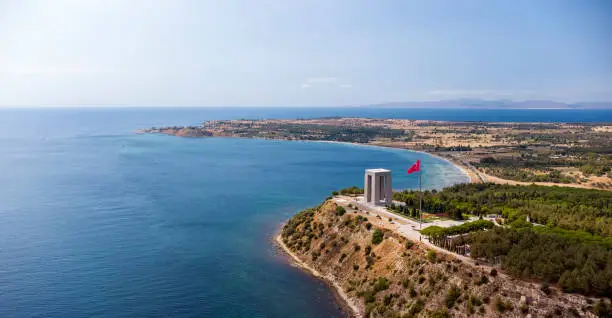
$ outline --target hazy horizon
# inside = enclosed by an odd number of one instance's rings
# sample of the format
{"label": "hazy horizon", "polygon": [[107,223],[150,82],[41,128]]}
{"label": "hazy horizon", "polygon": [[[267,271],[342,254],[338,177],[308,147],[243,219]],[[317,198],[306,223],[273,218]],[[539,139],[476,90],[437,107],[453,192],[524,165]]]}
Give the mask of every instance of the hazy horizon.
{"label": "hazy horizon", "polygon": [[328,107],[359,106],[395,102],[454,100],[458,99],[511,100],[548,100],[567,103],[612,101],[612,37],[606,32],[612,28],[612,3],[604,0],[581,2],[567,0],[517,1],[380,1],[376,2],[340,1],[224,1],[181,1],[59,0],[54,2],[9,0],[0,3],[0,92],[0,107],[173,107]]}

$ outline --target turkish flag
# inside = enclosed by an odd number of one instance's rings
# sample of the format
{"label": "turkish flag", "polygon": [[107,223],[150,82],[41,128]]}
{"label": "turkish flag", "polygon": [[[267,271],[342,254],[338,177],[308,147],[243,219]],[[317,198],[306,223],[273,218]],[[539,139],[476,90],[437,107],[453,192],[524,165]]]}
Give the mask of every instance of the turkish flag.
{"label": "turkish flag", "polygon": [[408,174],[410,174],[415,172],[419,172],[420,170],[420,159],[416,161],[416,163],[411,166],[407,171]]}

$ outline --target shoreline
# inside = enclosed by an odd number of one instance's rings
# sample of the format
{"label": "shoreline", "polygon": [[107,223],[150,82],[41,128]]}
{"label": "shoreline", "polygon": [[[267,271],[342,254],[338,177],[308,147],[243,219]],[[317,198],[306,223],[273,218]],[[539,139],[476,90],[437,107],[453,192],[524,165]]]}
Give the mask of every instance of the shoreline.
{"label": "shoreline", "polygon": [[413,152],[425,154],[436,158],[446,162],[456,168],[460,171],[467,177],[468,181],[467,183],[475,183],[467,168],[462,165],[455,162],[449,159],[436,154],[420,150],[416,150],[402,147],[397,147],[390,145],[363,144],[357,143],[337,141],[332,141],[318,140],[308,141],[306,142],[316,142],[331,143],[348,145],[357,146],[367,147],[382,148],[405,150]]}
{"label": "shoreline", "polygon": [[[308,143],[312,142],[317,143],[324,143],[346,145],[351,146],[366,147],[388,149],[395,149],[408,151],[428,155],[444,161],[454,167],[458,170],[467,178],[467,182],[462,183],[474,183],[478,181],[473,178],[470,174],[468,169],[462,165],[440,155],[420,150],[416,150],[402,147],[398,147],[389,145],[365,144],[350,142],[339,141],[317,140],[300,140],[282,139],[251,137],[227,136],[212,136],[208,138],[212,138],[253,139],[264,140],[276,141],[297,142],[304,142]],[[176,137],[180,137],[182,136],[170,135]]]}
{"label": "shoreline", "polygon": [[280,234],[275,234],[275,242],[277,246],[281,248],[283,252],[291,257],[290,265],[291,263],[315,277],[322,280],[329,285],[342,303],[340,304],[351,317],[363,317],[363,314],[354,302],[344,291],[337,281],[331,275],[323,275],[318,271],[303,261],[286,246],[283,241]]}

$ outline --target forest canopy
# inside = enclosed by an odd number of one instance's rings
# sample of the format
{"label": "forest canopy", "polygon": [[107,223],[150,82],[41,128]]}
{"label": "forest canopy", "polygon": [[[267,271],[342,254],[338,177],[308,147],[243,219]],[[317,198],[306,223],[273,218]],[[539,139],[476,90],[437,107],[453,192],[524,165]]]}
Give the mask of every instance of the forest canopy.
{"label": "forest canopy", "polygon": [[[461,184],[438,191],[426,191],[423,196],[424,210],[453,214],[455,210],[467,214],[481,215],[486,214],[500,215],[506,218],[506,226],[500,227],[487,220],[481,220],[447,228],[431,226],[420,232],[434,240],[470,232],[452,239],[459,244],[470,244],[470,257],[500,265],[506,272],[516,277],[534,279],[559,285],[565,292],[612,297],[612,192],[596,190],[538,186],[518,186],[487,184]],[[395,199],[414,205],[418,197],[416,192],[404,191],[394,195]]]}

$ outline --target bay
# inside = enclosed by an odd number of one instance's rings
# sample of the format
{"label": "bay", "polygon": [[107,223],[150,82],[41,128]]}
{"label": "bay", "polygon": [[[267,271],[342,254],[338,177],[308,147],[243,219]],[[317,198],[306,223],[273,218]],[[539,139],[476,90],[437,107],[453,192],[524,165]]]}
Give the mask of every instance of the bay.
{"label": "bay", "polygon": [[[129,109],[1,109],[0,117],[0,316],[5,317],[109,317],[196,317],[338,317],[345,316],[329,288],[322,282],[289,265],[286,259],[275,247],[271,240],[281,224],[298,211],[317,204],[333,190],[363,183],[363,169],[383,167],[393,169],[394,189],[413,188],[417,183],[416,177],[406,175],[402,172],[419,157],[423,160],[425,188],[438,188],[467,180],[459,170],[444,161],[428,155],[401,150],[329,143],[213,138],[191,139],[157,135],[137,135],[134,130],[151,126],[194,124],[207,119],[242,118],[287,118],[333,116],[403,117],[411,114],[363,109],[274,109],[270,108],[210,109]],[[421,112],[427,119],[448,119],[448,112]],[[475,121],[483,114],[472,112]]]}

